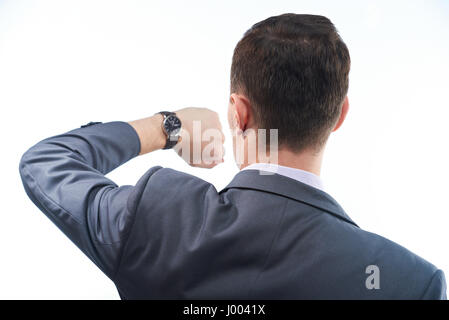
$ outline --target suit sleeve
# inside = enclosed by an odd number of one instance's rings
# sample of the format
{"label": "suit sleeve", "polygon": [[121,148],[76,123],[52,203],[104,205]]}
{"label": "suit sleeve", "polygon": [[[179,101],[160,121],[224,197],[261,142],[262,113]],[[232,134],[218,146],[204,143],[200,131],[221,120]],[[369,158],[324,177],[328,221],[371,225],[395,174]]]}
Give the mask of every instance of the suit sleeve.
{"label": "suit sleeve", "polygon": [[20,164],[20,173],[25,190],[32,201],[62,231],[112,280],[119,261],[121,249],[130,229],[134,213],[127,205],[127,201],[134,188],[133,186],[118,186],[104,175],[136,156],[140,151],[140,142],[136,132],[130,125],[124,122],[112,122],[91,125],[43,140],[32,147],[23,155]]}
{"label": "suit sleeve", "polygon": [[424,300],[447,300],[446,292],[447,288],[446,285],[445,276],[442,270],[437,270],[434,274],[428,286],[421,299]]}

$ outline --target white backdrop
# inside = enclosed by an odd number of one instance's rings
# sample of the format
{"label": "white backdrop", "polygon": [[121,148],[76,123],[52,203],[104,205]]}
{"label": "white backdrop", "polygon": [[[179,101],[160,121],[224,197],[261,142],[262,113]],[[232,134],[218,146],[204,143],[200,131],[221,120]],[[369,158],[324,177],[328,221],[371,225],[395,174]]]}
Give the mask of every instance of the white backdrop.
{"label": "white backdrop", "polygon": [[[226,121],[231,56],[236,42],[252,24],[267,17],[287,12],[320,14],[328,16],[336,25],[349,48],[352,59],[349,94],[351,109],[344,126],[330,138],[322,175],[327,190],[362,228],[388,237],[430,261],[449,274],[448,190],[449,170],[448,132],[449,1],[201,1],[0,1],[0,51],[1,169],[0,195],[2,204],[0,226],[0,298],[118,299],[115,287],[28,199],[21,184],[18,169],[19,159],[26,149],[41,139],[70,130],[90,121],[132,120],[150,115],[162,109],[176,109],[187,106],[207,107],[219,111],[222,121]],[[190,168],[171,151],[160,151],[134,160],[109,175],[119,184],[133,184],[152,165],[162,165],[189,172],[213,183],[219,189],[225,186],[236,172],[228,135],[225,163],[210,171]]]}

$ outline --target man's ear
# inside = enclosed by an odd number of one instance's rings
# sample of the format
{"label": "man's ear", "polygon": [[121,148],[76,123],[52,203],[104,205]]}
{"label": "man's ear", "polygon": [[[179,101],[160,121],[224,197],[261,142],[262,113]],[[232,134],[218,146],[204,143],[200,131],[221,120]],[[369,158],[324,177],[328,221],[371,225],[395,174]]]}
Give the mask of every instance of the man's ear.
{"label": "man's ear", "polygon": [[345,119],[349,109],[349,101],[347,96],[346,96],[342,106],[342,108],[340,116],[333,130],[331,131],[335,131],[338,130],[343,123]]}
{"label": "man's ear", "polygon": [[247,128],[250,120],[252,116],[251,111],[251,106],[249,100],[244,96],[239,94],[233,93],[231,96],[231,103],[233,106],[233,114],[231,115],[232,119],[231,120],[233,124],[234,128],[240,129],[244,132]]}

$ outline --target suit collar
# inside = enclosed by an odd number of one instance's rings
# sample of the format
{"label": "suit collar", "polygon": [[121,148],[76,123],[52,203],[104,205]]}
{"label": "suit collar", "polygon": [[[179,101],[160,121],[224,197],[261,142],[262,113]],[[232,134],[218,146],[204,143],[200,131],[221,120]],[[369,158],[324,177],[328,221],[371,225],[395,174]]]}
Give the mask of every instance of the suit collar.
{"label": "suit collar", "polygon": [[250,170],[240,171],[228,185],[220,193],[224,192],[231,188],[250,189],[271,193],[298,201],[320,209],[340,219],[357,226],[350,218],[339,204],[327,193],[291,178],[277,174],[267,175],[261,175],[258,170]]}

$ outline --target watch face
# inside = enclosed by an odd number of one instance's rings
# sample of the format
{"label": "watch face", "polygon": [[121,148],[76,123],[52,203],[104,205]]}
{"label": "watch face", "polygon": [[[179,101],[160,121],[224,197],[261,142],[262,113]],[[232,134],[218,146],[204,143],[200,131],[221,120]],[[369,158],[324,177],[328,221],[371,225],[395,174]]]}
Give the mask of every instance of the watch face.
{"label": "watch face", "polygon": [[163,125],[164,129],[167,134],[167,135],[171,136],[179,134],[179,133],[181,129],[181,122],[177,116],[173,115],[170,115],[166,117],[163,123]]}

